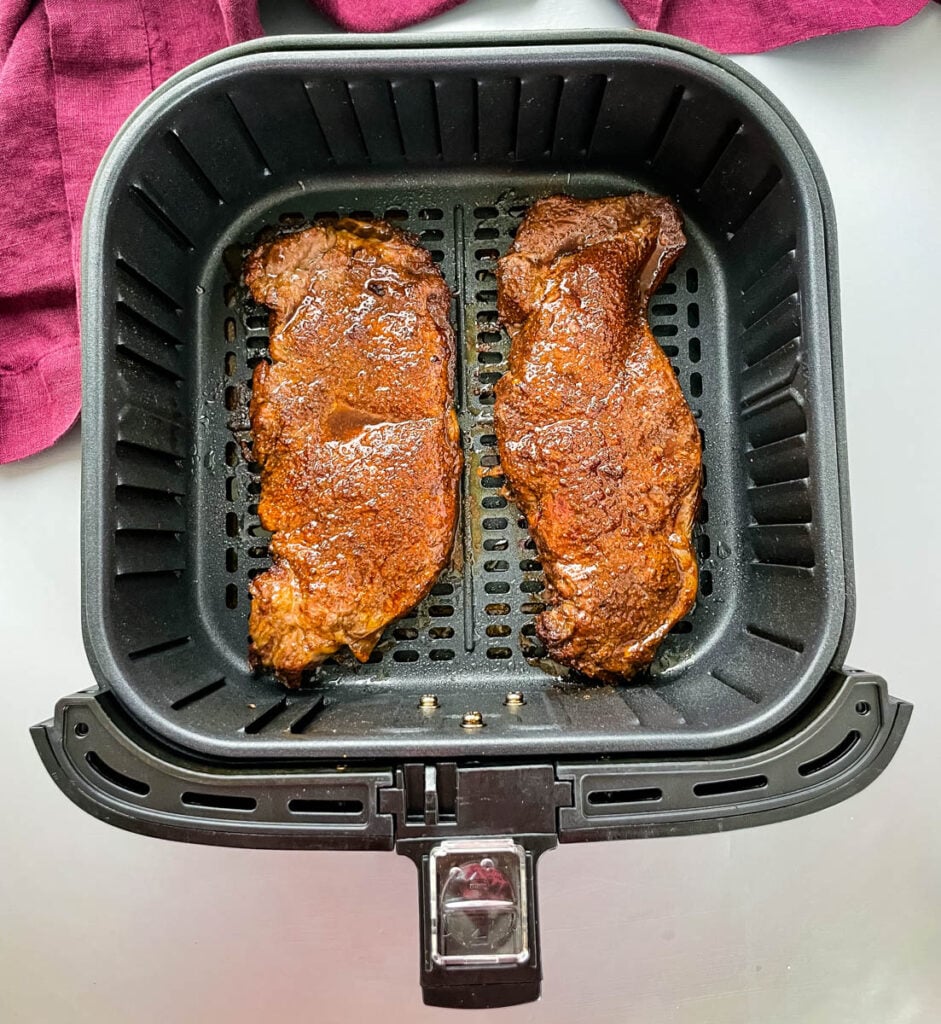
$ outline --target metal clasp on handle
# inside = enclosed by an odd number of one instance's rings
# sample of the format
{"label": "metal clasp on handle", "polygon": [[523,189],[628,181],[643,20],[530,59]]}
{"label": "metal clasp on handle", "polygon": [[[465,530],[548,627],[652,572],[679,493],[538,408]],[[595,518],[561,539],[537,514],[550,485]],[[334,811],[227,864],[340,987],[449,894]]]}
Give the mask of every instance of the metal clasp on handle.
{"label": "metal clasp on handle", "polygon": [[535,865],[540,854],[558,845],[554,833],[457,839],[430,838],[400,841],[396,849],[416,863],[420,873],[419,895],[422,945],[421,982],[425,1004],[456,1008],[494,1008],[533,1001],[539,998],[542,968],[539,944]]}
{"label": "metal clasp on handle", "polygon": [[525,964],[529,958],[528,886],[526,850],[512,839],[444,841],[429,851],[428,894],[430,954],[433,963],[444,966],[491,966],[503,964]]}

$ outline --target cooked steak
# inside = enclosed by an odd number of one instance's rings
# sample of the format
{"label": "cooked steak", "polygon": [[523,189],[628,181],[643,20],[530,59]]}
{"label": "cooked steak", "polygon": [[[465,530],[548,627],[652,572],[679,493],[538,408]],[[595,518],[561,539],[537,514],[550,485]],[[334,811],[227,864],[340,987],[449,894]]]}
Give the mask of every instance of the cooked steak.
{"label": "cooked steak", "polygon": [[367,661],[385,626],[414,607],[429,591],[450,556],[457,516],[461,457],[458,426],[453,406],[454,340],[449,321],[450,291],[427,251],[389,224],[342,220],[334,225],[319,224],[260,246],[246,259],[245,279],[255,300],[270,307],[270,365],[264,361],[255,368],[250,411],[254,458],[263,466],[259,515],[271,538],[272,567],[251,582],[250,653],[253,663],[273,667],[289,685],[298,683],[300,674],[347,646],[360,661]]}
{"label": "cooked steak", "polygon": [[588,201],[558,196],[536,202],[523,219],[513,245],[498,265],[499,313],[511,337],[508,371],[496,385],[495,424],[502,469],[514,499],[525,514],[546,576],[546,610],[536,618],[536,630],[552,658],[591,677],[611,681],[628,677],[651,661],[660,641],[694,603],[698,571],[690,537],[700,488],[701,449],[699,432],[669,362],[653,337],[646,318],[648,299],[686,244],[679,213],[669,199],[639,194]]}

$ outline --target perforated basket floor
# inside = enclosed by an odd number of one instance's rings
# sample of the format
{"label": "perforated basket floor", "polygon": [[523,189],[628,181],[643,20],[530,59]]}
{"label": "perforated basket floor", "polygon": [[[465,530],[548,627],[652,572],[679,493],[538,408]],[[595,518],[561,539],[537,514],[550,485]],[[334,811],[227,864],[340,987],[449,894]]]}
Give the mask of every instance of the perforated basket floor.
{"label": "perforated basket floor", "polygon": [[[307,209],[279,214],[273,222],[286,229],[336,216],[384,217],[416,234],[440,265],[455,295],[452,316],[461,345],[456,393],[466,457],[463,487],[463,519],[452,564],[424,603],[389,629],[370,660],[372,678],[416,679],[423,688],[436,682],[438,673],[431,663],[456,661],[446,686],[472,686],[487,678],[510,689],[544,685],[546,671],[560,678],[568,674],[545,660],[531,621],[542,608],[543,577],[524,519],[503,494],[493,424],[493,386],[506,367],[508,340],[497,321],[494,267],[533,197],[512,187],[497,195],[492,188],[468,206],[467,192],[438,194],[439,206],[423,206],[428,194],[360,194],[368,209],[341,203],[348,195],[321,194]],[[237,614],[222,613],[236,644],[244,638],[246,582],[270,564],[263,530],[257,518],[258,468],[251,462],[248,411],[252,368],[267,350],[267,311],[251,302],[244,287],[232,286],[227,292],[233,314],[225,318],[223,332],[230,341],[223,362],[226,385],[224,401],[233,438],[226,445],[227,546],[224,559],[232,580],[226,585],[226,607]],[[698,328],[703,322],[708,337],[716,333],[700,313],[698,260],[692,246],[661,290],[651,312],[655,332],[682,379],[698,419],[702,421],[704,400],[702,346]],[[340,664],[329,663],[308,676],[312,684],[359,679],[364,670],[349,657]],[[706,618],[713,587],[712,571],[705,567],[700,585],[699,618]],[[700,513],[698,548],[703,560],[710,557],[707,500]],[[690,645],[685,641],[664,646],[658,668],[662,668]],[[674,629],[675,636],[687,637],[693,630],[692,616]],[[241,247],[233,248],[231,263],[241,259]],[[607,190],[625,188],[620,180]]]}
{"label": "perforated basket floor", "polygon": [[[172,84],[142,108],[109,153],[92,195],[86,234],[86,497],[84,547],[87,645],[95,671],[139,722],[179,745],[208,754],[270,758],[675,751],[716,748],[769,731],[808,698],[845,641],[848,605],[823,223],[817,184],[801,145],[766,101],[722,70],[682,52],[639,44],[412,52],[407,60],[392,53],[264,53],[234,58]],[[432,252],[452,288],[459,357],[456,393],[466,457],[462,526],[453,564],[417,611],[390,628],[368,665],[329,663],[291,694],[247,667],[247,581],[270,563],[257,513],[259,482],[246,436],[251,367],[265,356],[267,317],[238,282],[241,255],[264,226],[287,230],[319,217],[382,215],[413,231]],[[544,581],[523,521],[501,493],[492,423],[493,385],[505,367],[507,340],[496,320],[494,269],[529,201],[557,191],[602,196],[641,187],[676,195],[687,216],[688,248],[652,302],[651,320],[704,434],[705,490],[697,538],[702,578],[696,610],[673,630],[648,675],[626,687],[585,686],[544,660],[532,627]],[[468,709],[484,712],[484,729],[462,731],[459,718]],[[508,690],[523,690],[527,703],[511,710],[502,701]],[[437,693],[439,709],[420,711],[418,696]]]}

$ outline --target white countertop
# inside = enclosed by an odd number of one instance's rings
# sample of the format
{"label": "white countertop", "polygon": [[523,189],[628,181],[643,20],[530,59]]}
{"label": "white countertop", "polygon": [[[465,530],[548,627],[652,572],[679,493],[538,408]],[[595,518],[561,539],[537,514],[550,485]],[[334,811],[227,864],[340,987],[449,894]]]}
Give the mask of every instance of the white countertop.
{"label": "white countertop", "polygon": [[[730,834],[565,847],[543,858],[540,875],[545,978],[541,1003],[492,1013],[502,1021],[617,1024],[931,1024],[941,1019],[941,817],[936,789],[941,722],[941,691],[932,644],[941,627],[941,586],[934,561],[941,504],[936,403],[941,375],[941,113],[941,6],[933,4],[907,25],[822,39],[740,61],[790,107],[818,151],[834,195],[839,233],[846,390],[858,604],[850,663],[885,674],[893,694],[916,702],[910,730],[886,773],[859,796],[810,817]],[[80,634],[79,553],[79,435],[75,429],[50,452],[0,470],[0,515],[6,539],[0,597],[4,663],[0,748],[4,775],[0,853],[0,1020],[7,1024],[276,1024],[376,1020],[392,1024],[445,1018],[420,1004],[415,868],[391,854],[285,853],[190,846],[153,840],[108,827],[77,809],[55,788],[35,754],[26,729],[50,715],[58,697],[93,685]],[[630,22],[613,0],[471,0],[422,28],[426,32],[626,26]],[[321,31],[325,23],[299,0],[267,0],[261,7],[269,30]]]}

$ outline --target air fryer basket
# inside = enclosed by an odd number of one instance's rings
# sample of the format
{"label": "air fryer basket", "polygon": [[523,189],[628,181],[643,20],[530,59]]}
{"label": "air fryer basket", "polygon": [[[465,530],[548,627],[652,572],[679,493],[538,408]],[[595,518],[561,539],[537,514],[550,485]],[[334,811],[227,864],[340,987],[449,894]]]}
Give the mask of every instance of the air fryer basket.
{"label": "air fryer basket", "polygon": [[[516,835],[530,860],[519,884],[533,888],[535,857],[557,840],[727,827],[750,799],[758,821],[838,798],[878,773],[898,742],[908,716],[875,678],[840,673],[853,613],[832,218],[825,183],[805,139],[777,102],[727,61],[664,37],[633,33],[564,41],[477,42],[274,40],[235,49],[180,74],[138,109],[109,150],[89,197],[84,246],[84,629],[99,695],[72,699],[35,737],[72,797],[106,819],[158,835],[259,845],[393,846],[416,858],[428,882],[441,837]],[[242,254],[260,232],[345,214],[385,216],[419,235],[452,287],[459,354],[456,391],[466,457],[462,526],[452,566],[419,609],[390,628],[368,664],[330,663],[292,693],[246,665],[247,582],[269,563],[247,430],[251,368],[267,351],[267,318],[239,281]],[[671,632],[648,675],[629,687],[584,686],[547,662],[532,629],[544,583],[523,519],[501,493],[492,423],[493,385],[505,366],[507,342],[496,318],[494,267],[531,199],[560,191],[591,197],[640,188],[675,195],[685,213],[688,247],[651,304],[651,322],[703,430],[704,498],[696,536],[702,577],[696,608]],[[469,977],[426,954],[438,924],[423,911],[428,998],[460,1005],[531,999],[539,983],[534,900],[527,963],[481,967],[471,997]],[[469,709],[483,713],[483,729],[460,727]],[[437,708],[419,708],[424,693],[436,694]],[[505,704],[508,691],[523,691],[522,705]]]}
{"label": "air fryer basket", "polygon": [[[849,632],[850,608],[832,370],[824,229],[820,197],[807,157],[775,109],[713,65],[681,52],[628,43],[611,55],[591,46],[484,51],[340,54],[267,52],[232,58],[181,81],[137,116],[114,147],[92,197],[87,228],[86,300],[88,449],[85,615],[90,658],[125,706],[155,733],[197,752],[239,757],[406,756],[714,749],[760,735],[792,713],[820,682]],[[303,693],[286,695],[278,681],[254,676],[246,664],[247,580],[268,565],[267,541],[257,519],[258,477],[235,438],[246,427],[251,366],[265,354],[267,318],[238,283],[241,253],[263,227],[346,213],[384,214],[415,232],[432,251],[455,293],[454,320],[461,352],[457,393],[466,454],[463,532],[455,563],[419,610],[390,629],[369,665],[326,665]],[[493,383],[505,365],[506,339],[496,323],[493,268],[529,200],[558,190],[593,196],[639,187],[677,195],[686,216],[689,247],[651,306],[655,332],[672,360],[703,431],[706,480],[698,540],[702,574],[696,611],[676,628],[642,685],[585,690],[544,670],[531,624],[543,583],[524,525],[500,493],[501,477],[480,473],[496,461],[492,423]],[[485,715],[486,727],[471,735],[458,724],[470,704]],[[418,695],[431,689],[440,698],[440,714],[419,714]],[[508,714],[501,701],[511,689],[526,692],[525,709]]]}

